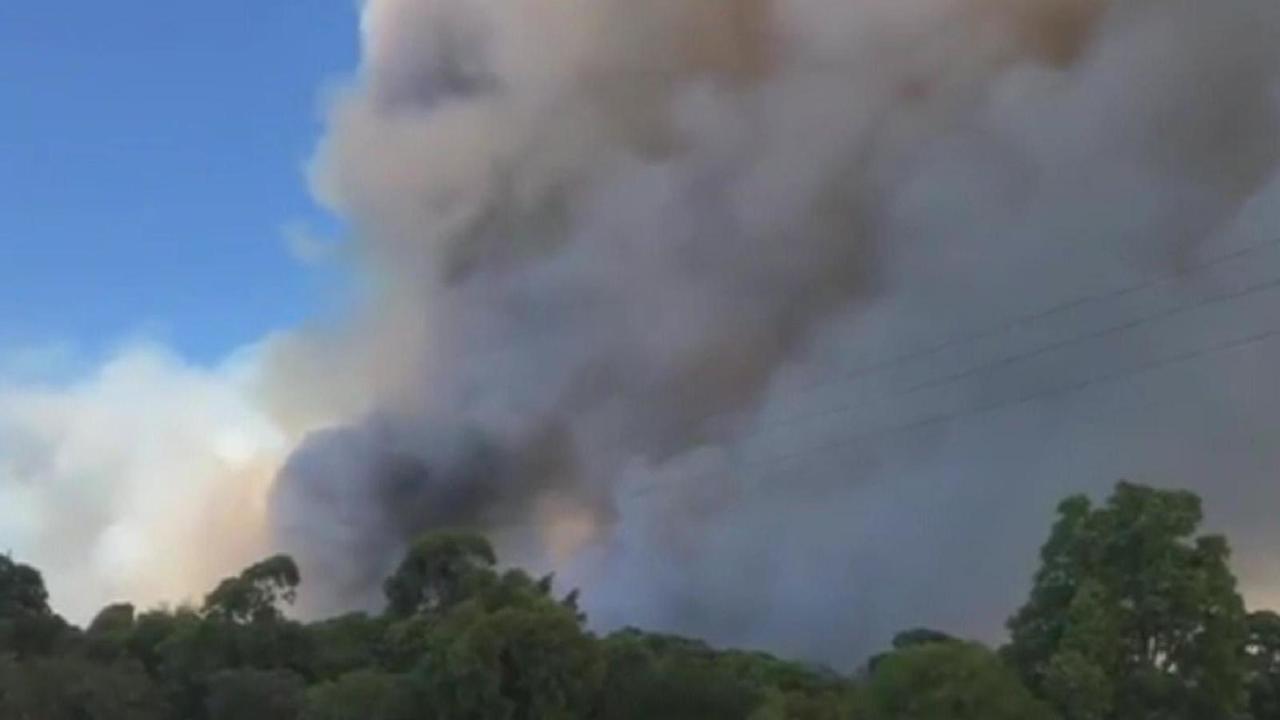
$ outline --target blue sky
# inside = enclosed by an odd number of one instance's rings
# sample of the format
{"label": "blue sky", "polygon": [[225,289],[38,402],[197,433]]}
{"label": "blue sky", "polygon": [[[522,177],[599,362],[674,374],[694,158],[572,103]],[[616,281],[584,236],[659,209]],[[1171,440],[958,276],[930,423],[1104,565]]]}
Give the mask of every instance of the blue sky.
{"label": "blue sky", "polygon": [[80,354],[101,354],[122,340],[142,336],[162,341],[191,359],[207,363],[273,329],[291,326],[317,313],[338,277],[296,261],[283,237],[282,226],[300,221],[328,233],[334,224],[310,200],[302,169],[319,136],[324,89],[351,73],[357,61],[355,0],[172,2],[149,0],[1,0],[0,5],[0,353],[51,345],[73,345]]}

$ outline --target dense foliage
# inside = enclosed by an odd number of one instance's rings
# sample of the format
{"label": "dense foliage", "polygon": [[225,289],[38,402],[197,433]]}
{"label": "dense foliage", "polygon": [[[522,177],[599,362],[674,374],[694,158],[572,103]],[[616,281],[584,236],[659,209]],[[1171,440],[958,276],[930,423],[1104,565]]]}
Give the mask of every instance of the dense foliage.
{"label": "dense foliage", "polygon": [[493,549],[483,537],[467,533],[436,533],[418,540],[385,584],[386,610],[378,615],[355,613],[306,625],[285,614],[302,580],[292,558],[275,555],[220,583],[199,606],[138,612],[128,604],[108,605],[83,631],[64,622],[51,609],[40,572],[0,555],[0,718],[23,720],[961,720],[1280,720],[1280,616],[1268,611],[1247,614],[1228,564],[1229,552],[1224,538],[1195,535],[1201,520],[1200,500],[1193,495],[1121,483],[1103,507],[1077,496],[1062,502],[1027,603],[1009,622],[1010,642],[997,651],[924,628],[901,633],[890,648],[850,675],[758,653],[717,650],[699,641],[629,629],[601,637],[589,631],[574,594],[556,596],[550,579],[499,568]]}

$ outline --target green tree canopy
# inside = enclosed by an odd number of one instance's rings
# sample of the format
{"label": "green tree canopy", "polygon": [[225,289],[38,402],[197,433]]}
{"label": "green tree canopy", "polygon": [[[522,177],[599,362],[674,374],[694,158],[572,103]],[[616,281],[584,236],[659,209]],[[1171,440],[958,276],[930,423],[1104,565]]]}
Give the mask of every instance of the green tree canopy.
{"label": "green tree canopy", "polygon": [[90,623],[85,633],[88,653],[94,658],[104,661],[112,661],[125,655],[128,651],[128,644],[133,634],[135,623],[135,607],[128,603],[118,603],[103,608]]}
{"label": "green tree canopy", "polygon": [[572,720],[586,716],[594,700],[602,670],[597,642],[581,628],[578,617],[568,609],[549,600],[536,604],[503,608],[491,613],[475,605],[463,608],[446,620],[428,645],[413,675],[423,706],[440,717],[452,717],[503,720]]}
{"label": "green tree canopy", "polygon": [[606,720],[640,720],[659,717],[671,720],[734,720],[748,717],[771,699],[786,709],[785,693],[779,687],[776,699],[769,697],[764,676],[773,674],[776,668],[764,668],[750,656],[718,652],[704,643],[679,637],[625,630],[609,636],[604,643],[605,673],[601,695],[600,716]]}
{"label": "green tree canopy", "polygon": [[1061,504],[1027,603],[1010,622],[1011,642],[1000,654],[933,629],[906,630],[859,673],[845,674],[756,651],[719,650],[701,640],[627,629],[600,639],[588,630],[575,593],[556,598],[553,577],[498,567],[492,546],[481,536],[455,532],[426,535],[413,544],[386,584],[388,605],[382,614],[354,613],[304,624],[285,616],[301,579],[288,556],[270,557],[219,583],[200,606],[140,612],[125,603],[105,607],[82,633],[53,614],[39,572],[5,557],[0,566],[0,720],[994,720],[1280,720],[1280,615],[1265,611],[1246,616],[1229,570],[1227,544],[1219,537],[1198,535],[1200,500],[1189,494],[1122,484],[1101,508],[1077,497]]}
{"label": "green tree canopy", "polygon": [[1202,519],[1200,499],[1193,494],[1120,483],[1105,506],[1094,508],[1086,497],[1073,497],[1060,504],[1058,518],[1041,552],[1042,565],[1035,577],[1029,601],[1008,623],[1012,638],[1007,653],[1033,689],[1053,701],[1067,719],[1088,718],[1123,720],[1164,719],[1215,720],[1233,718],[1242,705],[1244,674],[1241,649],[1246,631],[1244,607],[1228,564],[1228,543],[1219,536],[1195,536]]}
{"label": "green tree canopy", "polygon": [[16,720],[162,720],[171,717],[171,711],[159,687],[137,662],[124,661],[107,664],[86,659],[73,654],[60,656],[32,658],[22,661],[0,658],[0,718]]}
{"label": "green tree canopy", "polygon": [[12,653],[20,657],[51,652],[55,644],[66,629],[65,623],[51,611],[48,601],[48,595],[41,573],[33,567],[16,562],[6,555],[0,555],[0,654]]}
{"label": "green tree canopy", "polygon": [[9,555],[0,555],[0,618],[14,617],[20,615],[46,615],[51,613],[48,603],[48,595],[41,573],[31,566],[15,562]]}
{"label": "green tree canopy", "polygon": [[341,616],[313,623],[306,627],[314,653],[311,666],[317,678],[323,680],[333,680],[352,672],[376,666],[388,658],[387,634],[389,623],[380,618],[371,617],[365,613],[350,613]]}
{"label": "green tree canopy", "polygon": [[422,537],[410,547],[396,570],[383,584],[389,612],[399,616],[443,611],[465,600],[478,582],[491,576],[497,558],[491,545],[484,536],[462,532],[441,532]]}
{"label": "green tree canopy", "polygon": [[884,656],[871,676],[860,697],[858,717],[870,720],[1049,720],[1054,714],[1046,705],[1035,699],[994,653],[976,644],[952,641],[910,645]]}
{"label": "green tree canopy", "polygon": [[1249,708],[1254,720],[1280,720],[1280,615],[1271,611],[1257,611],[1248,616],[1248,636],[1245,647],[1248,680]]}
{"label": "green tree canopy", "polygon": [[295,720],[302,713],[304,682],[301,677],[286,670],[268,670],[242,669],[222,671],[215,674],[209,679],[209,689],[206,701],[206,717],[210,720]]}
{"label": "green tree canopy", "polygon": [[421,715],[415,711],[411,685],[404,676],[368,669],[363,669],[343,675],[335,680],[312,686],[307,692],[301,720],[416,720]]}
{"label": "green tree canopy", "polygon": [[266,621],[279,619],[282,615],[280,604],[292,604],[296,598],[297,587],[300,583],[300,573],[293,559],[286,555],[277,555],[254,564],[235,577],[223,580],[205,599],[203,612],[229,621],[243,623],[254,621]]}

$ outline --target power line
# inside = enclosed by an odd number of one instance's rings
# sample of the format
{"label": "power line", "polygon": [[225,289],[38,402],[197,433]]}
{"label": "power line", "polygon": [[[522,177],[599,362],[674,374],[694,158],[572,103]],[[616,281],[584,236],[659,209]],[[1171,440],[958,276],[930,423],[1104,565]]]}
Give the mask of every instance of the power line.
{"label": "power line", "polygon": [[1060,304],[1013,318],[976,332],[956,335],[932,345],[861,365],[812,383],[799,386],[795,391],[806,392],[817,390],[891,370],[906,363],[925,358],[959,346],[1004,335],[1028,325],[1092,304],[1116,300],[1189,277],[1270,248],[1280,246],[1280,237],[1215,256],[1196,264],[1152,278],[1138,284],[1078,297]]}
{"label": "power line", "polygon": [[1187,305],[1174,307],[1146,316],[1020,353],[1010,355],[988,364],[919,383],[905,389],[901,394],[905,395],[968,378],[986,371],[1043,355],[1068,346],[1130,331],[1147,324],[1175,317],[1216,304],[1239,299],[1280,287],[1280,276],[1236,290],[1218,294]]}
{"label": "power line", "polygon": [[[863,434],[868,435],[879,433],[896,434],[939,424],[944,424],[968,417],[987,414],[1051,397],[1069,395],[1099,385],[1115,382],[1219,353],[1261,343],[1274,337],[1280,337],[1280,329],[1274,329],[1233,340],[1225,341],[1199,349],[1187,351],[1145,363],[1135,367],[1032,393],[1012,400],[992,402],[973,409],[938,414],[909,423]],[[806,450],[777,456],[769,461],[784,462],[815,450],[811,448]],[[844,442],[834,442],[828,444],[837,448]]]}
{"label": "power line", "polygon": [[[1193,312],[1215,304],[1228,302],[1275,289],[1280,287],[1280,277],[1274,277],[1244,287],[1213,295],[1192,303],[1173,307],[1114,325],[1109,326],[1018,353],[1011,354],[977,366],[920,382],[880,398],[890,400],[908,396],[924,390],[944,386],[1020,362],[1042,356],[1071,346],[1126,333],[1146,325]],[[836,408],[831,408],[817,412],[786,416],[779,425],[783,426],[800,422],[843,414],[854,408],[847,404]]]}
{"label": "power line", "polygon": [[[885,437],[950,423],[961,419],[989,414],[1057,396],[1066,396],[1096,386],[1116,382],[1213,355],[1259,344],[1280,336],[1280,329],[1273,329],[1244,337],[1228,340],[1161,358],[1129,368],[1056,387],[1052,387],[1008,400],[991,402],[974,408],[939,413],[903,424],[878,428],[840,437],[805,448],[738,465],[738,470],[745,472],[778,467],[807,456],[831,452],[870,438]],[[654,492],[666,483],[653,483],[632,493],[636,497]],[[706,474],[680,478],[681,482],[695,482]]]}
{"label": "power line", "polygon": [[[873,376],[963,345],[999,337],[1089,305],[1111,302],[1162,286],[1195,277],[1232,262],[1280,246],[1280,236],[1269,240],[1238,248],[1133,285],[1085,295],[1039,310],[1015,317],[979,331],[956,335],[931,345],[865,364],[812,383],[793,388],[795,392],[804,393],[846,385],[854,381]],[[1231,301],[1280,287],[1280,277],[1275,277],[1237,289],[1215,294],[1192,303],[1179,305],[1123,322],[1008,355],[962,370],[926,379],[900,390],[877,396],[876,400],[891,400],[932,388],[940,387],[1072,346],[1135,330],[1145,325],[1192,312],[1214,304]],[[780,417],[770,427],[756,430],[743,437],[748,438],[768,434],[799,423],[844,414],[854,409],[852,405],[846,404],[838,407]],[[705,423],[717,419],[734,417],[736,412],[713,412],[696,418],[694,422]]]}

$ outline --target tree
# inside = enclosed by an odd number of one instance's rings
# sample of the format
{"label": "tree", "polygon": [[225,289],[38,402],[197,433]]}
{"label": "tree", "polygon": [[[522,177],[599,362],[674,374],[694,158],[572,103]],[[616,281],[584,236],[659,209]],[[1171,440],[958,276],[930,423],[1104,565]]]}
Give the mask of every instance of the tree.
{"label": "tree", "polygon": [[134,630],[135,610],[133,605],[126,603],[120,603],[107,606],[92,620],[85,634],[87,646],[86,651],[92,658],[105,662],[111,662],[127,654],[129,642]]}
{"label": "tree", "polygon": [[49,653],[66,629],[65,623],[53,613],[48,603],[48,594],[40,572],[31,566],[15,562],[8,555],[0,555],[0,654],[11,652],[21,658],[33,655]]}
{"label": "tree", "polygon": [[281,668],[288,669],[308,677],[314,675],[314,643],[302,624],[295,621],[282,619],[274,622],[261,622],[246,626],[235,626],[223,631],[234,640],[235,662],[237,666],[265,669]]}
{"label": "tree", "polygon": [[473,604],[456,609],[442,624],[413,673],[422,706],[436,717],[506,720],[575,720],[586,716],[598,690],[601,670],[598,647],[594,639],[583,631],[574,612],[549,600],[535,605],[505,608],[491,613]]}
{"label": "tree", "polygon": [[956,638],[940,631],[926,628],[916,628],[898,633],[892,640],[892,647],[897,650],[926,645],[957,642]]}
{"label": "tree", "polygon": [[1029,601],[1010,621],[1011,643],[1005,651],[1031,688],[1054,703],[1067,719],[1138,720],[1145,718],[1209,720],[1232,718],[1242,705],[1244,674],[1241,650],[1246,630],[1244,608],[1228,565],[1229,549],[1223,537],[1194,535],[1202,519],[1200,499],[1191,493],[1159,490],[1121,482],[1104,507],[1094,508],[1086,497],[1072,497],[1060,504],[1058,519],[1041,551],[1042,565],[1035,577]]}
{"label": "tree", "polygon": [[374,667],[385,661],[388,653],[386,636],[389,624],[381,618],[372,618],[364,613],[351,613],[310,624],[306,629],[314,653],[311,666],[316,677],[323,680],[333,680],[360,669]]}
{"label": "tree", "polygon": [[[605,671],[600,698],[599,716],[604,720],[646,720],[651,717],[669,720],[738,720],[749,717],[769,699],[761,687],[743,675],[720,655],[703,643],[674,637],[627,630],[610,636],[604,643]],[[780,696],[775,702],[785,707],[786,699]]]}
{"label": "tree", "polygon": [[415,720],[420,715],[415,713],[409,682],[403,676],[365,669],[343,675],[336,680],[313,686],[307,691],[301,720]]}
{"label": "tree", "polygon": [[223,580],[206,598],[204,604],[205,613],[228,621],[241,623],[277,620],[282,618],[281,603],[292,604],[296,598],[296,591],[300,581],[300,574],[294,561],[289,555],[277,555],[254,564],[235,577]]}
{"label": "tree", "polygon": [[[912,647],[943,643],[956,642],[957,639],[945,633],[927,628],[916,628],[901,632],[894,636],[891,645],[894,650],[900,650]],[[870,658],[867,665],[868,672],[874,673],[881,661],[889,656],[889,653],[881,653]]]}
{"label": "tree", "polygon": [[848,713],[849,687],[844,678],[830,669],[780,659],[766,652],[713,651],[716,666],[749,685],[755,695],[764,697],[763,701],[751,716],[751,720],[769,720],[776,717],[785,720],[842,720]]}
{"label": "tree", "polygon": [[159,676],[165,659],[162,650],[166,641],[179,629],[198,622],[199,615],[188,607],[174,611],[163,609],[155,609],[136,615],[129,635],[126,640],[126,647],[129,655],[141,662],[148,674],[152,676]]}
{"label": "tree", "polygon": [[1280,720],[1280,616],[1270,610],[1251,613],[1248,619],[1248,637],[1245,648],[1247,660],[1249,707],[1253,720]]}
{"label": "tree", "polygon": [[170,710],[160,690],[137,663],[125,661],[106,664],[73,655],[33,658],[22,661],[0,658],[0,718],[19,720],[163,720],[170,717]]}
{"label": "tree", "polygon": [[51,613],[48,603],[48,595],[40,572],[31,566],[15,562],[8,555],[0,555],[0,617],[11,617],[22,614],[43,615]]}
{"label": "tree", "polygon": [[995,654],[977,644],[953,641],[911,645],[884,656],[871,676],[859,700],[860,716],[870,720],[1047,720],[1053,717],[1053,712],[1020,684],[1015,674],[1003,664]]}
{"label": "tree", "polygon": [[301,677],[286,670],[265,670],[244,669],[219,672],[210,678],[207,700],[205,704],[207,720],[293,720],[300,715],[302,708],[304,683]]}
{"label": "tree", "polygon": [[457,532],[425,536],[413,544],[385,586],[389,604],[382,615],[355,613],[303,625],[284,616],[301,580],[288,556],[271,557],[218,584],[201,606],[136,612],[128,603],[107,606],[82,633],[53,614],[39,571],[6,558],[0,564],[0,719],[24,720],[582,720],[1246,720],[1280,720],[1280,614],[1243,611],[1222,538],[1196,535],[1201,511],[1196,496],[1121,483],[1105,505],[1096,508],[1084,497],[1065,500],[1045,546],[1028,603],[1010,620],[1011,642],[1000,654],[935,630],[914,628],[894,637],[891,651],[875,657],[855,677],[759,652],[720,650],[698,640],[626,629],[601,639],[588,632],[574,592],[559,599],[552,576],[536,577],[518,569],[498,570],[491,545],[482,537]]}
{"label": "tree", "polygon": [[461,532],[441,532],[422,537],[411,546],[397,569],[384,583],[384,591],[388,601],[388,612],[397,616],[404,617],[418,613],[431,613],[444,611],[466,599],[478,580],[490,578],[496,561],[494,550],[487,539],[479,535]]}
{"label": "tree", "polygon": [[208,680],[216,673],[238,665],[232,624],[205,617],[188,608],[181,608],[172,613],[149,613],[140,618],[131,643],[144,664],[150,663],[154,674],[161,679],[175,708],[182,718],[203,718],[208,690]]}

